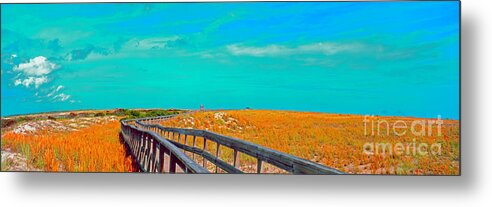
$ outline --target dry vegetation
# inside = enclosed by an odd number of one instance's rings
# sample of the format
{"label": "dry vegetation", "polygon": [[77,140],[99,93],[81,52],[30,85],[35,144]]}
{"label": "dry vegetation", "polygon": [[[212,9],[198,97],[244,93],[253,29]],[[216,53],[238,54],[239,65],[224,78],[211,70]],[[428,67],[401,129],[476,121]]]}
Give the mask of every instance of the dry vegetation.
{"label": "dry vegetation", "polygon": [[183,111],[178,109],[112,109],[110,110],[85,110],[44,113],[2,117],[1,154],[2,158],[1,171],[54,171],[77,172],[132,172],[136,170],[136,164],[126,152],[124,143],[119,138],[120,127],[119,118],[133,118],[151,116],[159,116],[179,113]]}
{"label": "dry vegetation", "polygon": [[[42,120],[23,123],[2,134],[2,154],[14,153],[22,155],[22,160],[27,166],[23,169],[13,168],[9,170],[34,170],[76,172],[131,172],[135,170],[131,157],[127,155],[124,146],[121,142],[118,135],[120,127],[117,117],[96,117],[94,118],[85,118],[67,119],[59,121],[49,120]],[[2,170],[8,170],[8,166],[2,166]],[[2,165],[9,164],[8,160],[4,162],[2,161]],[[10,161],[12,166],[17,164]]]}
{"label": "dry vegetation", "polygon": [[[238,110],[240,111],[202,112],[179,116],[160,123],[165,126],[205,129],[229,136],[235,137],[277,150],[294,155],[350,173],[361,174],[440,174],[455,175],[459,173],[459,123],[455,120],[444,120],[441,136],[437,136],[437,127],[431,128],[431,136],[415,136],[408,133],[403,136],[398,136],[392,133],[387,134],[387,126],[382,122],[379,135],[376,130],[373,136],[370,131],[364,132],[364,116],[300,112],[255,110]],[[436,154],[388,153],[368,154],[363,152],[366,143],[388,143],[394,146],[398,143],[402,143],[409,147],[405,151],[411,152],[412,143],[423,143],[430,145],[437,143],[441,145],[441,154]],[[428,121],[432,119],[420,119],[405,117],[369,117],[372,121],[385,120],[390,126],[400,119],[410,127],[413,120]],[[242,167],[254,166],[253,159],[241,162]],[[232,161],[231,153],[222,152],[223,160]],[[416,125],[417,132],[423,128]],[[213,144],[208,151],[213,152]],[[370,123],[366,126],[370,128]]]}
{"label": "dry vegetation", "polygon": [[[441,136],[437,136],[437,127],[433,127],[431,136],[412,136],[410,132],[403,136],[397,136],[392,133],[386,134],[386,126],[382,125],[379,135],[365,132],[364,123],[364,116],[301,112],[256,110],[240,110],[236,111],[212,111],[181,115],[160,123],[166,126],[203,129],[238,138],[300,157],[350,173],[359,174],[437,174],[459,175],[459,123],[455,120],[444,120]],[[9,170],[87,172],[128,172],[135,171],[136,167],[118,136],[120,130],[119,117],[103,115],[99,116],[56,119],[35,119],[13,123],[2,129],[1,147],[2,151],[2,170]],[[438,142],[441,146],[441,155],[400,154],[392,153],[369,154],[363,153],[367,143],[389,143],[393,146],[398,143],[425,143],[429,145]],[[371,117],[371,121],[386,120],[390,126],[400,120],[410,126],[413,121],[422,119],[403,117]],[[242,154],[240,166],[244,172],[255,172],[256,164],[254,158]],[[223,148],[220,154],[220,158],[232,164],[232,150]],[[282,171],[264,163],[264,173],[282,173]],[[216,145],[209,145],[207,149],[211,154],[215,153]],[[207,162],[206,166],[211,172],[215,171],[214,166]],[[203,139],[197,141],[197,147],[203,147]],[[198,157],[194,158],[199,163],[204,162]],[[191,145],[193,140],[188,139],[186,144]]]}

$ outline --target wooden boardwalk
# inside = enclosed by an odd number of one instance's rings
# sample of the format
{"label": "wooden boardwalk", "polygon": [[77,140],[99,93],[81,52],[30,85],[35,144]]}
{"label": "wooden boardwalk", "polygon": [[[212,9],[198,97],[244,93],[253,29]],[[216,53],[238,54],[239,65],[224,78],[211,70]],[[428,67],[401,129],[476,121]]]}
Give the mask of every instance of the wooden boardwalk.
{"label": "wooden boardwalk", "polygon": [[[240,165],[241,154],[244,154],[255,160],[255,166],[245,166],[249,169],[246,173],[279,173],[302,174],[345,174],[335,169],[291,155],[284,153],[242,140],[235,138],[222,135],[205,130],[166,127],[157,123],[163,120],[172,118],[177,115],[170,116],[150,117],[146,118],[126,120],[121,121],[121,135],[130,150],[132,154],[139,164],[140,171],[152,173],[233,173],[237,174],[241,173],[245,173],[245,167]],[[224,159],[220,152],[226,150],[232,152],[231,159]],[[199,142],[201,146],[196,145]]]}

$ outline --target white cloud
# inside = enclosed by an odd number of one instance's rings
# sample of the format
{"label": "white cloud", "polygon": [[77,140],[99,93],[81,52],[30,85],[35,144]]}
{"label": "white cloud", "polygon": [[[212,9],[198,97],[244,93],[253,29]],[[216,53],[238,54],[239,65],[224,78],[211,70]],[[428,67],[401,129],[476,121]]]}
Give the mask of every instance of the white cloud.
{"label": "white cloud", "polygon": [[58,91],[64,88],[64,86],[60,85],[56,88],[56,91]]}
{"label": "white cloud", "polygon": [[33,76],[23,79],[16,79],[14,82],[14,84],[15,86],[22,85],[27,88],[28,88],[33,85],[34,85],[35,88],[37,88],[41,85],[48,82],[48,78],[46,76],[36,77],[31,77]]}
{"label": "white cloud", "polygon": [[[69,100],[71,97],[72,96],[65,93],[62,93],[56,94],[61,91],[64,87],[63,85],[59,85],[55,87],[52,87],[52,91],[45,96],[46,98],[50,98],[51,96],[51,100],[56,101],[61,101],[63,102]],[[73,103],[73,100],[70,100],[70,103]]]}
{"label": "white cloud", "polygon": [[42,88],[38,90],[38,88],[44,84],[49,82],[50,78],[49,74],[54,70],[58,69],[59,66],[51,62],[46,58],[42,56],[38,56],[29,60],[29,62],[20,64],[14,67],[12,71],[16,73],[14,79],[14,86],[22,86],[28,88],[35,88],[36,90],[33,96],[40,98],[35,101],[40,102],[45,100],[56,101],[66,101],[71,99],[71,95],[64,93],[59,93],[65,88],[63,85],[53,86],[49,88]]}
{"label": "white cloud", "polygon": [[72,95],[63,94],[65,93],[61,93],[53,97],[53,99],[60,100],[60,101],[64,101],[68,100],[71,96]]}
{"label": "white cloud", "polygon": [[[32,85],[37,89],[42,85],[48,82],[49,80],[47,75],[51,73],[51,72],[59,67],[59,66],[49,61],[44,56],[39,56],[29,60],[29,62],[20,64],[11,69],[18,74],[14,77],[14,86],[23,86],[29,89]],[[18,57],[14,53],[13,57]]]}
{"label": "white cloud", "polygon": [[55,64],[47,60],[48,59],[42,56],[39,56],[32,59],[30,59],[28,63],[22,63],[17,66],[14,66],[13,71],[18,72],[22,72],[24,75],[29,76],[42,76],[46,75],[50,73],[54,70],[58,68],[58,65]]}
{"label": "white cloud", "polygon": [[233,55],[239,55],[260,56],[267,56],[280,55],[284,55],[288,54],[290,49],[283,46],[277,45],[271,45],[263,47],[249,47],[237,45],[228,45],[227,48]]}
{"label": "white cloud", "polygon": [[53,90],[53,91],[48,94],[47,93],[47,97],[51,97],[52,96],[59,91],[65,87],[61,85],[60,85]]}
{"label": "white cloud", "polygon": [[359,44],[342,44],[326,42],[321,42],[310,44],[300,45],[293,47],[289,47],[281,45],[269,45],[261,47],[252,47],[244,46],[236,44],[226,46],[227,50],[234,55],[243,55],[260,57],[269,56],[281,56],[299,54],[317,54],[330,55],[341,52],[346,52],[350,51],[353,52],[358,51],[364,47]]}
{"label": "white cloud", "polygon": [[359,44],[344,44],[328,43],[324,42],[326,43],[319,43],[304,45],[299,46],[297,49],[298,50],[305,53],[322,53],[326,55],[329,55],[341,52],[352,51],[359,51],[363,46]]}

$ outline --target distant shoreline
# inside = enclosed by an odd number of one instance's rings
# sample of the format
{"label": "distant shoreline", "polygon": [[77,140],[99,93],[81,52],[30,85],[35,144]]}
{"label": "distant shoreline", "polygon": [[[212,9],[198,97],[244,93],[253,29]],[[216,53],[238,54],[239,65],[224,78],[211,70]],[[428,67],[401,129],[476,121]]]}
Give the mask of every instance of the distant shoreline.
{"label": "distant shoreline", "polygon": [[[45,116],[56,115],[60,116],[62,115],[66,115],[70,113],[81,113],[79,114],[87,113],[94,114],[100,112],[114,112],[118,110],[133,110],[140,111],[163,110],[169,110],[184,111],[197,110],[195,109],[190,109],[170,108],[166,109],[162,108],[114,108],[110,109],[86,109],[66,110],[54,111],[33,113],[23,114],[17,114],[13,115],[1,116],[1,119],[13,119],[21,117],[35,117],[45,115]],[[407,118],[430,119],[435,119],[438,117],[419,117],[415,116],[393,115],[386,115],[368,114],[346,113],[327,112],[313,111],[287,110],[289,109],[273,109],[251,108],[230,109],[224,108],[220,108],[218,109],[204,109],[207,111],[213,111],[248,110],[268,110],[281,111],[304,112],[320,113],[331,114],[350,115],[363,116],[367,115],[371,116],[373,115],[379,117],[402,117]],[[451,120],[460,121],[460,119],[441,117],[441,119],[446,120]]]}
{"label": "distant shoreline", "polygon": [[88,113],[109,112],[114,112],[118,110],[132,110],[141,111],[162,110],[168,110],[185,111],[192,110],[190,109],[183,109],[171,108],[167,109],[159,108],[114,108],[110,109],[85,109],[69,110],[51,111],[45,112],[41,112],[22,114],[17,114],[13,115],[1,116],[2,119],[6,119],[22,117],[38,116],[47,115],[45,116],[54,115],[60,115],[72,113]]}

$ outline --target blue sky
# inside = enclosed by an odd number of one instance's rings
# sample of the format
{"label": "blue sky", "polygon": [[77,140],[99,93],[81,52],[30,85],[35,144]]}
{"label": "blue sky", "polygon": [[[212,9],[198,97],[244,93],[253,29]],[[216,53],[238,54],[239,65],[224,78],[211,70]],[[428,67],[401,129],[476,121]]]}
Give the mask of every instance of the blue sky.
{"label": "blue sky", "polygon": [[166,108],[198,108],[201,103],[207,108],[245,108],[280,109],[337,113],[392,115],[431,117],[459,118],[459,13],[458,2],[328,2],[306,3],[227,3],[93,4],[1,4],[1,115],[6,115],[74,109],[139,108],[157,107]]}

